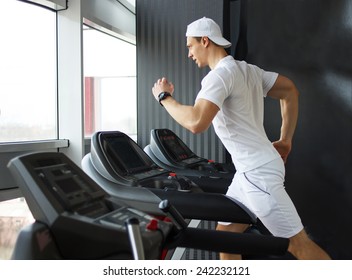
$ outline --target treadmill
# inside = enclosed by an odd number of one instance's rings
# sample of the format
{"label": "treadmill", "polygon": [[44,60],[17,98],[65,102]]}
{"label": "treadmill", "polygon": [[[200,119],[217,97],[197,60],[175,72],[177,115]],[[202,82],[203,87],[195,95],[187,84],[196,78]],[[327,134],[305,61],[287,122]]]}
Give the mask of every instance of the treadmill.
{"label": "treadmill", "polygon": [[117,131],[98,131],[92,135],[91,144],[91,152],[86,155],[82,160],[82,169],[112,196],[116,196],[133,204],[136,208],[151,214],[160,214],[159,203],[167,198],[177,209],[185,219],[197,219],[201,220],[237,222],[252,224],[256,223],[256,219],[252,213],[245,207],[233,199],[223,194],[217,193],[208,193],[203,191],[199,186],[189,179],[164,169],[155,164],[137,143],[124,133]]}
{"label": "treadmill", "polygon": [[[8,167],[23,194],[35,220],[35,223],[26,228],[20,233],[14,250],[13,259],[131,259],[133,255],[130,238],[137,237],[135,245],[139,252],[145,252],[143,258],[156,259],[160,256],[162,242],[170,232],[172,224],[158,220],[158,230],[149,230],[155,218],[143,212],[131,207],[123,201],[109,195],[65,155],[61,153],[34,153],[14,158],[9,162]],[[127,230],[128,226],[132,226],[135,236],[129,235]]]}
{"label": "treadmill", "polygon": [[258,254],[263,253],[279,255],[285,254],[288,247],[288,239],[269,236],[258,236],[251,234],[240,234],[192,228],[188,228],[186,223],[182,216],[168,200],[163,200],[159,205],[159,209],[164,213],[164,217],[156,217],[134,208],[127,202],[115,196],[111,196],[67,157],[63,153],[43,152],[28,154],[14,158],[9,162],[8,167],[24,196],[35,219],[35,223],[21,231],[18,237],[12,259],[163,259],[163,251],[178,247],[192,248],[221,252],[245,254]]}
{"label": "treadmill", "polygon": [[172,170],[176,173],[187,177],[198,184],[202,185],[202,189],[208,192],[226,193],[228,187],[231,183],[236,170],[233,164],[220,163],[215,161],[203,158],[195,154],[173,131],[164,128],[162,129],[152,129],[150,135],[150,144],[145,147],[144,150],[155,163],[165,169]]}

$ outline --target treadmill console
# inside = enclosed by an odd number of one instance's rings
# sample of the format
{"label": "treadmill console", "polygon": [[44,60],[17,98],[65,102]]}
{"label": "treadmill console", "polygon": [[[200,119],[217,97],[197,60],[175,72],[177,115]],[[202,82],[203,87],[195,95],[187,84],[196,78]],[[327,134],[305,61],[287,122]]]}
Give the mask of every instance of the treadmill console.
{"label": "treadmill console", "polygon": [[160,143],[164,149],[165,155],[169,160],[179,165],[185,166],[191,164],[205,161],[205,159],[199,157],[190,150],[179,137],[175,135],[172,131],[165,129],[161,129],[159,130],[155,130],[155,137]]}
{"label": "treadmill console", "polygon": [[121,133],[99,133],[98,135],[99,139],[98,140],[104,154],[108,160],[115,172],[121,174],[125,176],[136,176],[151,173],[159,174],[162,170],[158,169],[154,163],[144,154],[136,143],[126,135]]}
{"label": "treadmill console", "polygon": [[9,168],[14,174],[15,179],[20,180],[19,185],[21,185],[29,206],[33,213],[35,219],[45,223],[51,223],[57,218],[56,216],[65,211],[73,212],[93,218],[100,215],[106,214],[110,211],[105,202],[106,195],[105,191],[81,174],[81,171],[70,161],[61,154],[54,153],[46,154],[39,153],[20,157],[10,161]]}
{"label": "treadmill console", "polygon": [[159,167],[144,151],[137,143],[124,133],[117,131],[110,132],[97,132],[92,136],[91,155],[91,163],[100,175],[113,182],[131,186],[140,186],[148,188],[152,188],[185,191],[190,191],[191,188],[189,180],[176,177],[168,171]]}
{"label": "treadmill console", "polygon": [[117,131],[115,132],[96,132],[92,137],[91,154],[92,158],[92,162],[98,172],[106,178],[113,181],[134,182],[148,178],[168,173],[166,171],[158,167],[130,137],[123,133]]}
{"label": "treadmill console", "polygon": [[153,161],[159,166],[165,169],[172,170],[178,174],[187,177],[200,187],[204,192],[219,193],[225,194],[226,193],[236,171],[233,164],[221,163],[206,159],[198,156],[190,150],[184,142],[172,131],[164,128],[165,129],[152,129],[150,136],[150,144],[145,147],[144,150]]}
{"label": "treadmill console", "polygon": [[[61,153],[34,153],[15,158],[10,161],[8,166],[14,178],[21,190],[35,219],[47,225],[50,229],[64,257],[69,258],[100,258],[112,254],[122,253],[126,256],[130,250],[128,235],[126,231],[126,222],[131,219],[137,219],[142,238],[148,239],[146,250],[149,250],[149,256],[155,257],[159,252],[161,242],[170,229],[170,224],[157,220],[145,213],[130,207],[122,201],[109,195],[65,155]],[[158,232],[150,229],[149,223],[158,223]],[[155,249],[149,247],[153,242]]]}
{"label": "treadmill console", "polygon": [[150,151],[149,155],[158,162],[162,162],[162,167],[166,168],[166,166],[173,168],[187,169],[199,171],[207,171],[213,173],[223,173],[222,176],[229,172],[231,177],[236,171],[229,165],[218,163],[198,156],[190,150],[187,146],[175,133],[168,129],[153,129],[151,132],[150,144],[148,148]]}

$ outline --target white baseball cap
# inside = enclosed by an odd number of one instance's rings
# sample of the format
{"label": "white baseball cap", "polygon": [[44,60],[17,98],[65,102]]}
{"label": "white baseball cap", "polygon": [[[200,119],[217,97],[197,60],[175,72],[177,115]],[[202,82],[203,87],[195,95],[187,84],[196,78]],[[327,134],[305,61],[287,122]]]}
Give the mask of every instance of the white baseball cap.
{"label": "white baseball cap", "polygon": [[231,46],[231,42],[230,42],[224,38],[223,38],[221,30],[218,24],[213,20],[209,18],[204,17],[202,18],[197,20],[193,22],[187,26],[186,37],[201,37],[205,36],[218,45],[227,48]]}

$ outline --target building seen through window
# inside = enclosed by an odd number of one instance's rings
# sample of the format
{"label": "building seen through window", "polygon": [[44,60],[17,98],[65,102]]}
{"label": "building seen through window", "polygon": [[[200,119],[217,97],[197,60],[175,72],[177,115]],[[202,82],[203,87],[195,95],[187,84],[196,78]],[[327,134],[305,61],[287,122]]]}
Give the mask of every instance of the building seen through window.
{"label": "building seen through window", "polygon": [[84,46],[84,75],[85,109],[85,136],[88,137],[96,131],[105,130],[119,130],[129,135],[133,138],[136,138],[137,128],[136,74],[136,46],[97,30],[85,27],[83,32]]}

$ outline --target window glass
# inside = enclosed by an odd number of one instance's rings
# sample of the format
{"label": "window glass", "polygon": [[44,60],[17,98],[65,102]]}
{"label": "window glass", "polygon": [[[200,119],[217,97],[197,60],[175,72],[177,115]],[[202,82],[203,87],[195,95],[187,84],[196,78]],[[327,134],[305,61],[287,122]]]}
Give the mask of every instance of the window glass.
{"label": "window glass", "polygon": [[1,1],[0,18],[0,112],[0,142],[6,142],[36,140],[57,139],[56,126],[56,13],[52,11],[39,6],[12,0]]}
{"label": "window glass", "polygon": [[0,202],[0,259],[3,260],[10,259],[19,233],[22,228],[27,225],[34,222],[33,217],[23,197],[16,199]]}
{"label": "window glass", "polygon": [[136,76],[136,49],[135,45],[128,43],[117,38],[97,30],[85,27],[83,34],[84,63],[85,107],[85,136],[88,137],[96,131],[105,130],[119,130],[136,139],[137,127]]}

